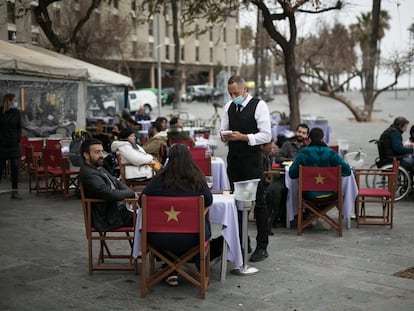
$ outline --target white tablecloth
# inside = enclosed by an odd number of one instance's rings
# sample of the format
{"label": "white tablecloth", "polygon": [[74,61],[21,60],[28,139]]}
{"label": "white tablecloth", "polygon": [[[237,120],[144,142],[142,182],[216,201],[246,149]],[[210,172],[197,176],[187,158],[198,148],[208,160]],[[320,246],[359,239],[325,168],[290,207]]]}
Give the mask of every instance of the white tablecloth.
{"label": "white tablecloth", "polygon": [[[342,211],[343,215],[347,220],[349,228],[350,219],[354,206],[356,198],[358,194],[358,189],[354,175],[351,170],[351,175],[342,177],[342,192],[343,198]],[[287,201],[286,203],[288,220],[292,221],[298,212],[298,179],[291,179],[289,175],[289,168],[290,167],[286,166],[285,183],[288,190]],[[289,225],[289,222],[286,224]]]}
{"label": "white tablecloth", "polygon": [[151,126],[151,122],[153,121],[149,120],[140,120],[142,121],[137,121],[137,123],[141,125],[141,130],[143,131],[147,131],[148,133],[148,131]]}
{"label": "white tablecloth", "polygon": [[226,168],[225,164],[223,159],[219,157],[212,157],[211,160],[211,167],[213,178],[213,185],[212,190],[226,190],[230,189]]}
{"label": "white tablecloth", "polygon": [[[235,268],[240,268],[243,264],[243,260],[240,243],[239,236],[237,209],[235,204],[234,195],[229,195],[213,194],[213,203],[210,209],[210,222],[216,224],[221,224],[222,228],[221,233],[227,244],[227,260],[234,262]],[[141,236],[140,232],[142,219],[141,216],[141,210],[138,208],[137,223],[134,239],[133,250],[133,257],[136,258],[141,254],[142,245],[141,244]],[[222,274],[226,272],[224,268]]]}

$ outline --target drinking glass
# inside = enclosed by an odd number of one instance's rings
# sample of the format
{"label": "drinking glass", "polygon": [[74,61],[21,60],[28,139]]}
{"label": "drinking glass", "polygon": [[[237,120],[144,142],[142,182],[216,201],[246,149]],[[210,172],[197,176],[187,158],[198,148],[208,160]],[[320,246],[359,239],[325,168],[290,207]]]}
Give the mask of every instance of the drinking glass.
{"label": "drinking glass", "polygon": [[213,176],[206,176],[206,180],[207,184],[210,189],[213,187]]}

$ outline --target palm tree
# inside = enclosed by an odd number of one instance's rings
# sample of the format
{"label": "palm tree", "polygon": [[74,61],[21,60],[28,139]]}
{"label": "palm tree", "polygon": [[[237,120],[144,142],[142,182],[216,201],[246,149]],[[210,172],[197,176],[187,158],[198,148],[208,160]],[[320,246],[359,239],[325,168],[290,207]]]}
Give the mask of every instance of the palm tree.
{"label": "palm tree", "polygon": [[374,91],[374,72],[379,62],[380,46],[381,40],[385,35],[385,30],[389,29],[390,25],[389,24],[390,17],[387,11],[380,10],[380,6],[381,0],[374,0],[372,13],[361,14],[358,18],[358,23],[350,25],[350,29],[355,41],[359,43],[362,53],[361,83],[364,100],[364,110],[368,112],[367,120],[371,119],[372,110],[375,100],[379,93]]}

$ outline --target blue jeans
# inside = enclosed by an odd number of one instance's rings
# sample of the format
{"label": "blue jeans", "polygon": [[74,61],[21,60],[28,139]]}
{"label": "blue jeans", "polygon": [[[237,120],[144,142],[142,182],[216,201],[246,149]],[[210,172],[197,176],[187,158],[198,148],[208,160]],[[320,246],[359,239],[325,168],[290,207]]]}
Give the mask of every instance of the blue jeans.
{"label": "blue jeans", "polygon": [[[12,188],[13,190],[17,190],[18,188],[19,168],[19,158],[12,158],[14,159],[9,159],[11,170],[11,176]],[[0,180],[1,182],[3,172],[6,166],[6,160],[0,160]]]}
{"label": "blue jeans", "polygon": [[407,155],[409,156],[404,156],[400,161],[401,166],[402,166],[410,172],[413,173],[414,171],[414,156],[412,155]]}

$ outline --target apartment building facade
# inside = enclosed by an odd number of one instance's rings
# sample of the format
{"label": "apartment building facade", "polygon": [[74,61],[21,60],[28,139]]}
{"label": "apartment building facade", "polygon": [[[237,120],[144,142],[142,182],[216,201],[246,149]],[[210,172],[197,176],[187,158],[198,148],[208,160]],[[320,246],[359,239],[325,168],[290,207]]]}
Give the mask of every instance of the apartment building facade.
{"label": "apartment building facade", "polygon": [[[104,59],[99,60],[100,65],[130,76],[134,82],[135,88],[148,87],[158,87],[158,73],[161,72],[162,87],[173,87],[174,83],[176,66],[174,61],[175,45],[173,37],[173,19],[171,10],[167,5],[165,10],[149,19],[144,19],[139,9],[141,0],[114,0],[109,3],[105,2],[92,14],[99,15],[98,23],[106,24],[110,15],[112,21],[126,23],[128,29],[127,33],[118,34],[115,29],[113,37],[120,37],[118,46],[114,46],[111,53],[106,55]],[[238,72],[240,61],[240,29],[237,12],[234,16],[229,16],[223,24],[208,26],[204,20],[198,20],[196,24],[189,27],[196,27],[200,30],[207,30],[202,34],[194,34],[186,37],[180,36],[179,41],[181,81],[185,90],[185,85],[198,84],[207,84],[214,86],[215,75],[221,67],[229,74]],[[38,1],[20,0],[22,1],[6,0],[6,4],[0,4],[0,39],[11,42],[23,42],[42,45],[46,45],[45,37],[37,23],[33,13],[33,7],[38,6]],[[63,0],[52,4],[48,7],[49,15],[54,23],[54,30],[59,32],[59,27],[66,27],[60,22],[63,14],[67,14],[68,10],[80,15],[85,1],[77,0]],[[188,31],[183,24],[178,23],[178,32]],[[181,1],[178,6],[183,5],[186,1]]]}

